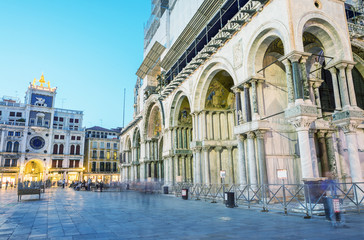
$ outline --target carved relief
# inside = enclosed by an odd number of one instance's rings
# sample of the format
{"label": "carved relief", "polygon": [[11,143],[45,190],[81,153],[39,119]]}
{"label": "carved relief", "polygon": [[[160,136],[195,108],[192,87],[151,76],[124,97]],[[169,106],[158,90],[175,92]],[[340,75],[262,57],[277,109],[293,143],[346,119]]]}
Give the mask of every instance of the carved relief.
{"label": "carved relief", "polygon": [[211,82],[209,87],[207,91],[205,106],[208,109],[234,109],[235,107],[235,94],[229,89],[233,86],[233,82],[232,79],[229,74],[225,71],[221,71],[221,72],[217,74]]}

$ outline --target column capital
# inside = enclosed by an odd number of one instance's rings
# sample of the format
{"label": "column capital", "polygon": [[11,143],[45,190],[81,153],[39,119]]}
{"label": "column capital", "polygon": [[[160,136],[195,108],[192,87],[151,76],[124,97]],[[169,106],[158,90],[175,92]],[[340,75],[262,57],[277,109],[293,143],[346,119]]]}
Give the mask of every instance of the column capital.
{"label": "column capital", "polygon": [[246,135],[241,134],[237,135],[238,139],[238,140],[243,141],[248,137],[244,136]]}
{"label": "column capital", "polygon": [[221,152],[223,148],[220,146],[216,146],[215,149],[215,151],[220,152]]}
{"label": "column capital", "polygon": [[340,126],[342,130],[343,130],[345,134],[351,134],[356,133],[357,128],[359,124],[357,121],[349,121],[342,124],[339,124],[339,128]]}
{"label": "column capital", "polygon": [[290,60],[292,62],[299,62],[301,58],[305,62],[308,57],[312,55],[311,53],[301,52],[295,50],[287,54],[284,58],[286,58]]}
{"label": "column capital", "polygon": [[206,152],[210,150],[211,146],[202,146],[202,151]]}
{"label": "column capital", "polygon": [[317,133],[318,138],[321,139],[319,138],[324,138],[327,132],[326,130],[319,130]]}
{"label": "column capital", "polygon": [[255,137],[255,136],[254,132],[248,132],[247,134],[247,138],[250,139],[254,139]]}
{"label": "column capital", "polygon": [[291,65],[291,63],[289,59],[287,58],[284,59],[280,61],[286,66],[284,67],[290,67]]}
{"label": "column capital", "polygon": [[256,132],[255,130],[255,134],[257,138],[258,139],[264,139],[265,133],[268,131],[264,130],[257,130]]}
{"label": "column capital", "polygon": [[291,119],[288,121],[295,127],[297,131],[308,131],[312,122],[317,118],[304,117],[300,117],[302,116]]}

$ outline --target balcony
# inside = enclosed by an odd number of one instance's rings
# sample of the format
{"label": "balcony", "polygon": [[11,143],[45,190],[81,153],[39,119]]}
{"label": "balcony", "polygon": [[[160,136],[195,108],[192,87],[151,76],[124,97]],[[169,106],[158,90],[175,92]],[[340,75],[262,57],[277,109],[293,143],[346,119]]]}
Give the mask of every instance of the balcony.
{"label": "balcony", "polygon": [[3,121],[1,122],[0,123],[1,124],[5,125],[18,126],[25,126],[25,122],[14,122],[10,121],[12,122],[8,121]]}
{"label": "balcony", "polygon": [[95,168],[97,169],[91,169],[91,171],[89,172],[94,173],[101,173],[112,174],[119,173],[119,172],[116,168],[115,172],[114,170],[108,170],[104,169],[102,170],[99,168]]}

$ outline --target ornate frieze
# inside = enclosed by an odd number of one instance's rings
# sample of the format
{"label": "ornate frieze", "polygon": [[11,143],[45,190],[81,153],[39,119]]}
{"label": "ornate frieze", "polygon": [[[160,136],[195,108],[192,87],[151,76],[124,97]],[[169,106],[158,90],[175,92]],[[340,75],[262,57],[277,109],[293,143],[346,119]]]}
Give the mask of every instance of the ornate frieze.
{"label": "ornate frieze", "polygon": [[306,105],[302,104],[286,109],[285,112],[285,117],[288,118],[293,118],[299,116],[305,116],[316,117],[318,113],[317,111],[317,107],[312,105]]}

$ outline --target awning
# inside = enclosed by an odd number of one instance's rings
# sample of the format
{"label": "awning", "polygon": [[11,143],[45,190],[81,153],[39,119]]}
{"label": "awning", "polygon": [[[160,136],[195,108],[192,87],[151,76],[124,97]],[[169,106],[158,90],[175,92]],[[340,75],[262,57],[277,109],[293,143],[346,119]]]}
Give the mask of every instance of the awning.
{"label": "awning", "polygon": [[156,41],[144,59],[136,74],[136,75],[142,79],[146,76],[149,71],[153,68],[155,64],[158,60],[165,49],[166,48],[162,45],[157,41]]}

